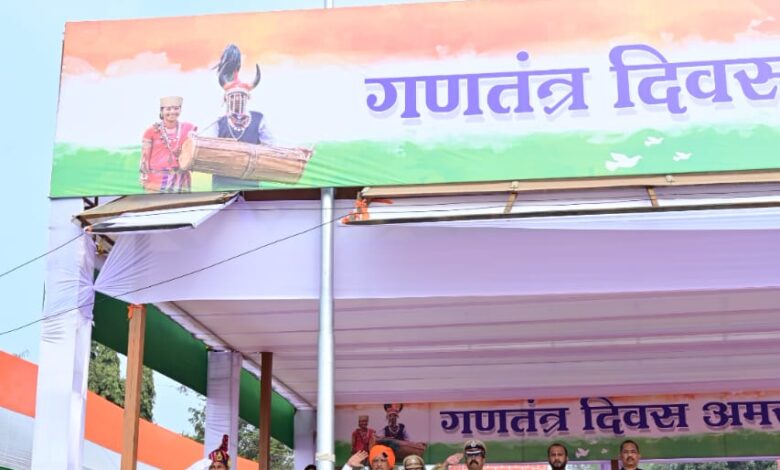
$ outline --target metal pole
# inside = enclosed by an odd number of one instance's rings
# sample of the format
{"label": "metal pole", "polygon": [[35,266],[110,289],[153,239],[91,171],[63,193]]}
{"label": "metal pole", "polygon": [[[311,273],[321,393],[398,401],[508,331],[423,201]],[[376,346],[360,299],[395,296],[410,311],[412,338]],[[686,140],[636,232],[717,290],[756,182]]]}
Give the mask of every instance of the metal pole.
{"label": "metal pole", "polygon": [[[333,470],[335,465],[334,384],[334,344],[333,321],[333,224],[334,188],[322,188],[321,193],[321,274],[319,322],[318,345],[318,392],[316,418],[316,451],[315,456],[317,470]],[[334,8],[334,0],[324,0],[324,8],[329,9]]]}
{"label": "metal pole", "polygon": [[333,321],[333,236],[334,188],[322,188],[321,193],[321,278],[318,346],[318,389],[316,427],[317,431],[316,448],[316,464],[318,470],[333,470],[335,461],[334,442],[334,344]]}

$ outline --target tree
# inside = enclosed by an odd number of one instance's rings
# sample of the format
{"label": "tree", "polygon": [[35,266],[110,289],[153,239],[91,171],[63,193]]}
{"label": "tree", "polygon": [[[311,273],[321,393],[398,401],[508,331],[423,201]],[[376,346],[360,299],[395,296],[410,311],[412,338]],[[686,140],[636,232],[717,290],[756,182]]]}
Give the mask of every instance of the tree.
{"label": "tree", "polygon": [[[124,406],[125,382],[120,376],[120,366],[118,354],[109,348],[92,340],[91,351],[91,357],[88,374],[88,389],[121,407]],[[145,366],[142,373],[143,380],[141,394],[140,417],[149,421],[153,421],[153,410],[156,393],[154,388],[153,371]]]}
{"label": "tree", "polygon": [[[238,456],[255,461],[258,461],[259,451],[258,447],[259,441],[259,429],[243,420],[239,420]],[[272,437],[270,449],[270,468],[273,470],[292,470],[294,466],[292,450],[282,443]],[[205,401],[202,399],[202,405],[196,408],[194,406],[189,408],[190,416],[189,421],[193,426],[193,433],[184,435],[203,444],[205,437]]]}
{"label": "tree", "polygon": [[124,396],[124,383],[120,376],[120,368],[119,359],[117,353],[109,348],[92,340],[91,351],[91,359],[89,364],[88,379],[88,389],[121,407],[123,406]]}
{"label": "tree", "polygon": [[202,399],[202,405],[198,407],[189,407],[190,416],[187,420],[193,425],[193,433],[184,433],[184,435],[198,442],[203,443],[205,440],[205,403]]}
{"label": "tree", "polygon": [[153,377],[153,371],[147,367],[143,367],[142,376],[141,398],[140,407],[140,417],[151,422],[153,421],[153,411],[156,394]]}

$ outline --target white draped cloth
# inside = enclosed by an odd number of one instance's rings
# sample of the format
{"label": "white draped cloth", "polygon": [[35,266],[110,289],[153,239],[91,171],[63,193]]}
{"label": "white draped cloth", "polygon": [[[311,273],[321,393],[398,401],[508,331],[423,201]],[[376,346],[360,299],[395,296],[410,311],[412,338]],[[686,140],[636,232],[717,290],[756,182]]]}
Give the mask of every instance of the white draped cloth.
{"label": "white draped cloth", "polygon": [[50,235],[49,245],[52,249],[62,246],[47,257],[46,287],[41,334],[37,388],[36,413],[32,457],[32,469],[82,469],[83,442],[94,294],[92,283],[95,263],[95,248],[90,238],[81,235],[81,230],[71,219],[72,215],[81,212],[83,203],[81,199],[51,200]]}

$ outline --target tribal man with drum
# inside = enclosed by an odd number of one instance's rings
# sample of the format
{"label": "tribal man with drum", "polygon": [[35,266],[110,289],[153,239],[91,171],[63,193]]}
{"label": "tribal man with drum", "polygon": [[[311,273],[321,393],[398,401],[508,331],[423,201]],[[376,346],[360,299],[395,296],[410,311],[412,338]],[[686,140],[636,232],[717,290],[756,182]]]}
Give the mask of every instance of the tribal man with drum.
{"label": "tribal man with drum", "polygon": [[[261,77],[259,65],[255,66],[255,78],[251,84],[240,81],[238,75],[241,65],[241,53],[237,46],[231,44],[226,47],[216,68],[220,85],[224,91],[224,100],[226,107],[226,114],[220,118],[202,133],[203,136],[225,138],[252,144],[272,144],[272,138],[266,126],[266,121],[262,113],[248,110],[248,102],[251,96],[251,91],[259,84]],[[217,191],[243,189],[258,189],[258,183],[254,181],[218,175],[214,174],[212,178],[212,190]]]}

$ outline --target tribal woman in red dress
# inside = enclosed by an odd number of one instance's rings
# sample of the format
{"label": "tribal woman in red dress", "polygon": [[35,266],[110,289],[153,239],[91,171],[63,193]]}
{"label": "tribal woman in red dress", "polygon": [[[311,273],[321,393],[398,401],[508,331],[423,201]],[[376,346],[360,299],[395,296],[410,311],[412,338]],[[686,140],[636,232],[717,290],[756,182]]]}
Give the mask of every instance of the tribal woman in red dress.
{"label": "tribal woman in red dress", "polygon": [[196,131],[197,127],[190,123],[179,121],[183,98],[174,96],[160,98],[160,120],[147,129],[143,135],[140,171],[141,184],[146,192],[155,193],[189,192],[191,184],[191,176],[190,171],[182,170],[179,165],[179,156],[181,152],[181,146],[191,132]]}

